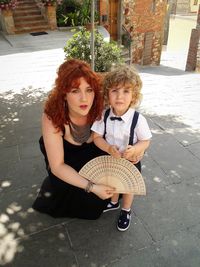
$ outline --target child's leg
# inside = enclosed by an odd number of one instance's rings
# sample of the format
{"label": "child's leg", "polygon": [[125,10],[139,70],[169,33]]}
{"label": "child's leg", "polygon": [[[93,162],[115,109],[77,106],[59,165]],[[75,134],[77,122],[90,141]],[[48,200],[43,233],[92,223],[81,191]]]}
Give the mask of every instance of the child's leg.
{"label": "child's leg", "polygon": [[119,194],[117,193],[113,194],[113,195],[111,199],[112,204],[113,203],[117,203],[119,198]]}
{"label": "child's leg", "polygon": [[123,199],[122,210],[121,210],[117,224],[117,229],[120,231],[125,231],[129,228],[131,219],[131,207],[134,197],[134,195],[132,194],[123,194]]}
{"label": "child's leg", "polygon": [[115,193],[117,194],[114,194],[109,203],[108,203],[106,208],[105,208],[103,212],[105,212],[118,209],[120,208],[120,205],[118,201],[119,197],[119,194]]}
{"label": "child's leg", "polygon": [[132,194],[123,194],[123,200],[122,209],[126,210],[130,210],[134,197],[134,195]]}

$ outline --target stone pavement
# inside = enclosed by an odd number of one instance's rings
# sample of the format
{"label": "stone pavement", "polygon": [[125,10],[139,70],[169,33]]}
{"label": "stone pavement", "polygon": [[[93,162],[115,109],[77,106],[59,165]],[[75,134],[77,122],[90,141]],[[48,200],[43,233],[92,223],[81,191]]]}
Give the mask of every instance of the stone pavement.
{"label": "stone pavement", "polygon": [[138,67],[143,81],[143,100],[140,110],[147,118],[153,133],[152,145],[143,159],[143,174],[147,188],[147,197],[136,197],[132,208],[133,214],[132,224],[128,231],[122,233],[117,231],[115,224],[118,215],[118,211],[103,214],[99,220],[91,221],[65,218],[57,219],[32,211],[31,206],[43,179],[46,175],[43,158],[39,150],[38,139],[41,133],[40,126],[40,120],[44,98],[51,87],[56,76],[56,69],[64,59],[63,47],[70,33],[64,32],[51,32],[47,35],[32,37],[27,34],[11,36],[6,36],[7,42],[0,34],[0,64],[1,68],[0,83],[0,97],[1,101],[0,110],[1,125],[0,132],[0,167],[1,171],[0,182],[0,265],[12,267],[107,267],[200,267],[200,261],[200,150],[200,110],[199,106],[200,98],[200,75],[196,73],[188,73],[184,72],[186,53],[164,51],[160,67]]}

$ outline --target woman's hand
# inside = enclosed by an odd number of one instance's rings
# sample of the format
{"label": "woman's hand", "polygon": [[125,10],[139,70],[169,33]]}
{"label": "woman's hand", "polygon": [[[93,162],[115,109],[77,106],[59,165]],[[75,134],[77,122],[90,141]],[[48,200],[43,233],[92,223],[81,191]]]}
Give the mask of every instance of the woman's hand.
{"label": "woman's hand", "polygon": [[109,154],[115,158],[118,158],[116,159],[121,158],[121,154],[116,146],[112,145],[110,145],[108,151]]}
{"label": "woman's hand", "polygon": [[114,193],[116,193],[114,188],[104,185],[100,184],[94,184],[92,189],[91,192],[92,192],[98,196],[100,198],[104,200],[105,199],[111,198],[112,197]]}

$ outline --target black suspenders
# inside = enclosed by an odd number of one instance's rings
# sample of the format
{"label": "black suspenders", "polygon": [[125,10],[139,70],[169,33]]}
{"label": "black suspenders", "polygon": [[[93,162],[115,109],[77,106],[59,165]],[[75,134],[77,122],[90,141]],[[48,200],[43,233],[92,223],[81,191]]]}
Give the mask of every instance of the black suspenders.
{"label": "black suspenders", "polygon": [[106,131],[106,122],[110,112],[110,108],[109,108],[105,111],[104,118],[104,126],[105,126],[103,138],[105,139]]}
{"label": "black suspenders", "polygon": [[133,145],[134,131],[135,128],[138,120],[139,114],[136,110],[135,112],[132,120],[132,122],[130,130],[129,145]]}
{"label": "black suspenders", "polygon": [[[134,131],[135,128],[138,120],[139,114],[139,112],[135,111],[132,121],[131,127],[130,130],[129,145],[133,145]],[[105,140],[106,130],[106,122],[110,112],[110,108],[108,108],[105,112],[104,116],[104,120],[105,128],[103,137]]]}

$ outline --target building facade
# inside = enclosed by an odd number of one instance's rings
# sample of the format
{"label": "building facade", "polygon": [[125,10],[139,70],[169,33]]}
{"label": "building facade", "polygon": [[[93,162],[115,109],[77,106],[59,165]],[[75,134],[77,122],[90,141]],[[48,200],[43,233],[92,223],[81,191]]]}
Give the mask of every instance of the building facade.
{"label": "building facade", "polygon": [[131,59],[133,63],[144,65],[159,65],[161,56],[163,40],[164,26],[165,18],[167,7],[167,0],[135,0],[131,1],[125,0],[103,0],[99,1],[100,21],[101,25],[104,25],[108,30],[110,32],[111,38],[120,42],[122,40],[123,36],[127,34],[130,38],[131,46]]}

